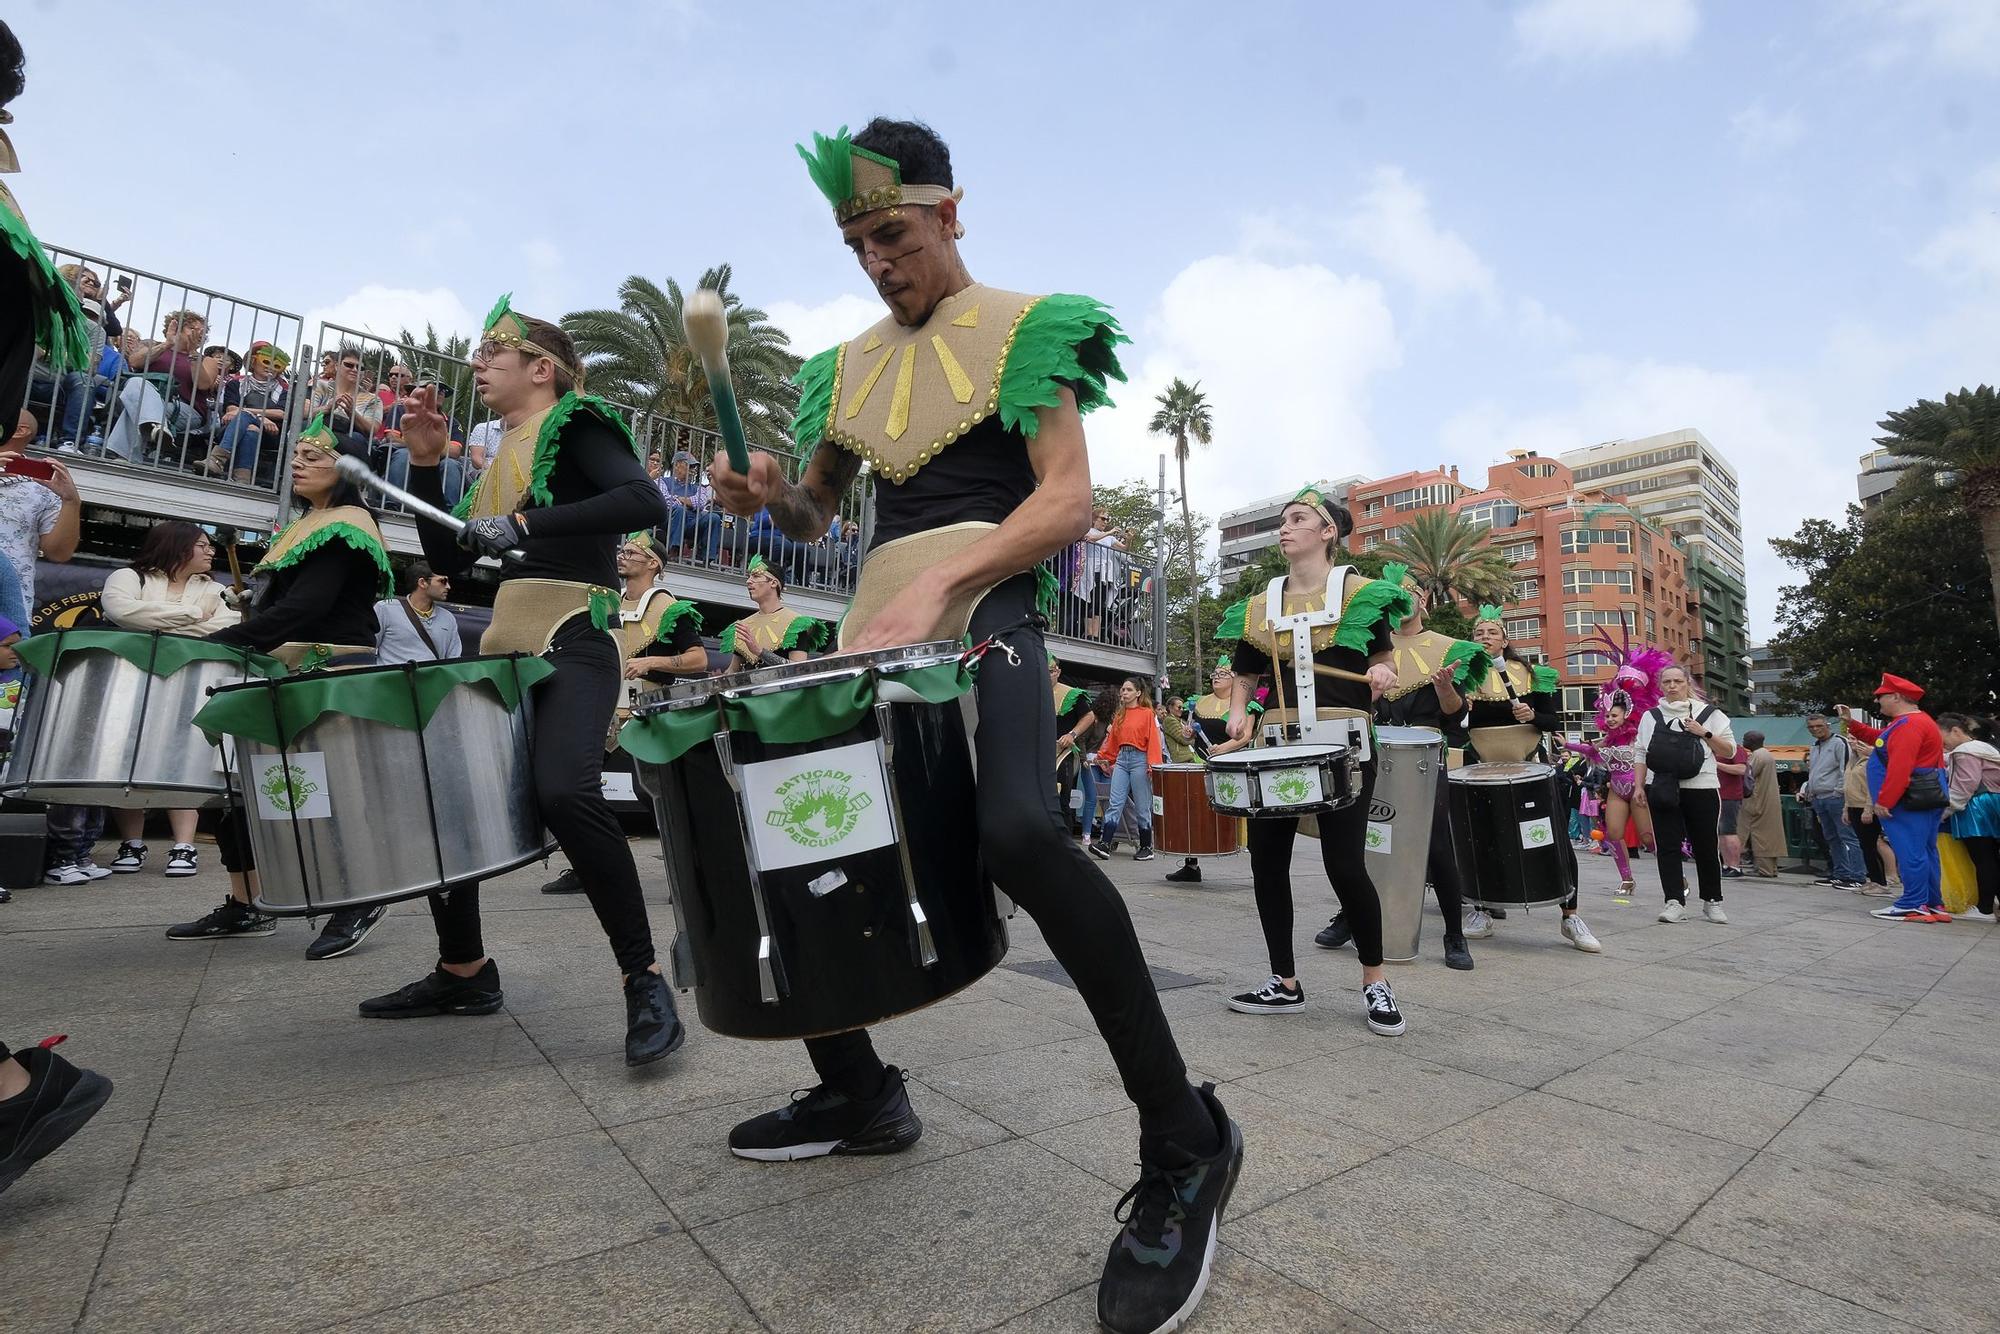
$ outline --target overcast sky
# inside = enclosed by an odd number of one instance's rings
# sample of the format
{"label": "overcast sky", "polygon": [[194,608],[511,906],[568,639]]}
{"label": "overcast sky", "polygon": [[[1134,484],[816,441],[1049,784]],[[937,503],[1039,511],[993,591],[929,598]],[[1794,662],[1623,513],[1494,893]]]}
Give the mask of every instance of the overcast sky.
{"label": "overcast sky", "polygon": [[880,312],[791,145],[879,113],[925,118],[952,143],[974,276],[1000,287],[1090,292],[1113,305],[1134,337],[1119,406],[1090,420],[1096,479],[1153,478],[1159,445],[1143,433],[1152,395],[1174,374],[1201,381],[1215,407],[1217,441],[1189,467],[1194,503],[1209,513],[1311,479],[1456,462],[1475,485],[1509,447],[1566,448],[1691,425],[1704,431],[1742,476],[1754,636],[1768,632],[1781,571],[1765,542],[1854,498],[1856,463],[1885,411],[1994,377],[2000,325],[2000,0],[1498,0],[1432,4],[855,6],[680,3],[350,3],[313,8],[20,0],[6,6],[31,62],[12,133],[25,170],[10,182],[44,240],[298,311],[384,331],[425,321],[468,333],[499,291],[537,314],[607,303],[627,273],[684,282],[722,260],[809,354],[873,321]]}

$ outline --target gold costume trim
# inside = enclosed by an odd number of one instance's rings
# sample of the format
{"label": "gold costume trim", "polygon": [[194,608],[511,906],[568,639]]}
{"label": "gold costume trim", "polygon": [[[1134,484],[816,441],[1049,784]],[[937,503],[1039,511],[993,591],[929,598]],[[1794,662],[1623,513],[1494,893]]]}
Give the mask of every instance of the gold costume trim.
{"label": "gold costume trim", "polygon": [[[1246,608],[1244,640],[1263,651],[1272,662],[1275,670],[1288,669],[1292,652],[1290,631],[1275,632],[1266,608],[1269,590],[1268,586],[1252,595]],[[1300,597],[1287,593],[1284,598],[1284,615],[1293,615],[1325,608],[1325,593],[1324,589],[1319,593]],[[1337,622],[1312,630],[1312,649],[1316,655],[1332,646],[1339,629]],[[1368,577],[1350,569],[1343,592],[1342,615],[1357,592],[1371,582]]]}
{"label": "gold costume trim", "polygon": [[557,632],[575,616],[588,613],[593,593],[609,592],[581,582],[511,577],[500,584],[495,598],[491,623],[481,637],[479,650],[482,655],[521,653],[539,656],[546,651]]}
{"label": "gold costume trim", "polygon": [[476,490],[469,517],[476,518],[511,515],[517,511],[531,484],[535,451],[543,421],[554,408],[553,404],[505,431],[485,474]]}

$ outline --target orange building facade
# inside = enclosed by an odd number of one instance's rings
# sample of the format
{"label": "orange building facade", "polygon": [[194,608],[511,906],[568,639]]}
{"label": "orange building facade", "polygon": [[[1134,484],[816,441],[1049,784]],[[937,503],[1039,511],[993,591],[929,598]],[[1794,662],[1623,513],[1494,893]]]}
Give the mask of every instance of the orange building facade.
{"label": "orange building facade", "polygon": [[1355,520],[1353,547],[1364,552],[1395,539],[1405,521],[1442,508],[1489,527],[1492,542],[1514,567],[1516,585],[1506,605],[1509,640],[1524,656],[1556,667],[1561,680],[1565,730],[1575,735],[1587,731],[1599,688],[1612,674],[1608,657],[1587,647],[1599,628],[1620,642],[1622,625],[1636,641],[1655,643],[1685,662],[1691,660],[1697,629],[1687,577],[1687,556],[1670,535],[1629,513],[1618,495],[1576,486],[1570,469],[1553,458],[1521,451],[1488,469],[1484,490],[1460,482],[1457,467],[1441,467],[1353,485],[1348,501]]}

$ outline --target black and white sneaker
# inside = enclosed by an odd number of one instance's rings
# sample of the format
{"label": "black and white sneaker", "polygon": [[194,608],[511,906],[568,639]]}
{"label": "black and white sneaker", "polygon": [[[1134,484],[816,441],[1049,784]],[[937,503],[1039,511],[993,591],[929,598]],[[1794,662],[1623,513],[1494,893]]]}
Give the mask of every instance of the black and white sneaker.
{"label": "black and white sneaker", "polygon": [[199,919],[169,927],[165,934],[169,940],[199,941],[224,938],[269,936],[275,932],[275,918],[231,898],[226,898],[219,907]]}
{"label": "black and white sneaker", "polygon": [[1296,982],[1288,989],[1277,975],[1273,975],[1261,988],[1230,997],[1226,1002],[1229,1009],[1240,1013],[1267,1014],[1295,1012],[1303,1008],[1304,1000],[1302,986]]}
{"label": "black and white sneaker", "polygon": [[1102,861],[1108,861],[1115,850],[1117,845],[1115,840],[1099,840],[1091,842],[1086,848],[1092,856]]}
{"label": "black and white sneaker", "polygon": [[330,917],[321,933],[308,948],[305,957],[313,962],[342,956],[357,948],[387,911],[387,904],[375,904],[339,910]]}
{"label": "black and white sneaker", "polygon": [[1367,1023],[1372,1032],[1383,1035],[1401,1035],[1406,1029],[1406,1021],[1397,1008],[1389,982],[1384,980],[1367,984],[1362,991],[1367,1007]]}
{"label": "black and white sneaker", "polygon": [[768,1162],[792,1161],[829,1155],[881,1155],[902,1152],[918,1141],[923,1128],[908,1098],[902,1070],[885,1066],[883,1088],[871,1099],[858,1101],[822,1086],[796,1093],[789,1104],[740,1123],[729,1134],[729,1151],[737,1157]]}
{"label": "black and white sneaker", "polygon": [[1243,1135],[1216,1098],[1211,1084],[1203,1084],[1198,1093],[1215,1122],[1220,1145],[1213,1154],[1199,1158],[1170,1142],[1152,1159],[1140,1162],[1141,1178],[1122,1197],[1115,1215],[1124,1224],[1109,1253],[1098,1291],[1097,1312],[1100,1325],[1114,1334],[1166,1334],[1181,1327],[1204,1296],[1219,1238],[1219,1222],[1243,1164]]}
{"label": "black and white sneaker", "polygon": [[143,867],[148,854],[148,847],[142,842],[129,840],[121,843],[117,854],[111,863],[112,872],[122,874],[139,872]]}
{"label": "black and white sneaker", "polygon": [[[169,877],[185,877],[197,875],[199,871],[197,848],[189,844],[176,844],[171,849],[163,873]],[[113,869],[117,869],[115,861]]]}

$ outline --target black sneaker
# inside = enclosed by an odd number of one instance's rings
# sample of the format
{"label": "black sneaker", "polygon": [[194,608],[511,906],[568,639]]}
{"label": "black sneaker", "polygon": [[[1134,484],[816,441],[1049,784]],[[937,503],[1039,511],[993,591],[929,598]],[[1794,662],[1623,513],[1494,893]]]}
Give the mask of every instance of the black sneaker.
{"label": "black sneaker", "polygon": [[1446,936],[1443,941],[1444,957],[1447,967],[1455,970],[1470,971],[1475,966],[1464,936]]}
{"label": "black sneaker", "polygon": [[903,1072],[894,1066],[885,1068],[883,1089],[872,1099],[858,1102],[822,1086],[795,1094],[788,1105],[742,1122],[729,1135],[729,1151],[736,1156],[761,1161],[791,1161],[829,1155],[871,1155],[899,1153],[917,1142],[923,1127],[907,1097]]}
{"label": "black sneaker", "polygon": [[553,880],[544,884],[541,892],[545,894],[576,894],[585,892],[580,877],[574,868],[567,868]]}
{"label": "black sneaker", "polygon": [[1719,869],[1721,878],[1741,878],[1745,873],[1739,868],[1725,866]]}
{"label": "black sneaker", "polygon": [[219,907],[201,918],[169,927],[165,934],[168,939],[194,941],[228,938],[269,936],[275,932],[275,918],[232,898],[225,898]]}
{"label": "black sneaker", "polygon": [[1391,988],[1387,980],[1367,984],[1362,990],[1367,1007],[1367,1023],[1372,1032],[1383,1035],[1401,1035],[1406,1029],[1406,1021],[1397,1009]]}
{"label": "black sneaker", "polygon": [[1168,882],[1185,883],[1201,883],[1201,873],[1198,860],[1194,858],[1186,858],[1182,867],[1164,877]]}
{"label": "black sneaker", "polygon": [[1149,841],[1141,841],[1133,855],[1133,860],[1138,861],[1152,860],[1156,856]]}
{"label": "black sneaker", "polygon": [[637,1066],[661,1059],[678,1049],[685,1041],[685,1029],[678,1017],[671,994],[663,976],[647,969],[632,975],[624,985],[628,1019],[625,1056],[627,1066]]}
{"label": "black sneaker", "polygon": [[437,966],[430,974],[392,993],[362,1001],[358,1008],[361,1016],[385,1019],[401,1019],[447,1015],[472,1016],[492,1014],[501,1008],[505,999],[498,980],[497,966],[490,958],[472,978],[461,978]]}
{"label": "black sneaker", "polygon": [[1109,860],[1117,845],[1115,840],[1099,840],[1091,843],[1088,847],[1090,854],[1100,860]]}
{"label": "black sneaker", "polygon": [[[171,848],[163,873],[169,877],[185,877],[197,875],[199,871],[198,853],[194,845],[178,844]],[[115,862],[113,869],[117,869]]]}
{"label": "black sneaker", "polygon": [[1488,915],[1494,920],[1505,920],[1507,917],[1507,910],[1503,907],[1488,904],[1487,909]]}
{"label": "black sneaker", "polygon": [[1097,1311],[1100,1325],[1116,1334],[1164,1334],[1180,1327],[1203,1297],[1218,1243],[1220,1219],[1241,1170],[1244,1144],[1240,1128],[1228,1117],[1208,1083],[1198,1090],[1215,1121],[1221,1145],[1213,1155],[1198,1159],[1170,1142],[1153,1162],[1141,1161],[1139,1181],[1122,1196],[1115,1214],[1124,1225],[1111,1247],[1098,1292]]}
{"label": "black sneaker", "polygon": [[343,956],[355,949],[387,912],[387,903],[339,910],[330,917],[321,933],[308,948],[305,957],[313,962]]}
{"label": "black sneaker", "polygon": [[111,870],[121,874],[136,873],[142,869],[148,853],[147,845],[142,842],[129,840],[121,843],[117,854],[111,863]]}
{"label": "black sneaker", "polygon": [[[114,1087],[107,1077],[74,1066],[52,1050],[66,1039],[59,1034],[12,1056],[27,1072],[29,1084],[21,1093],[0,1102],[0,1193],[4,1191],[33,1164],[72,1137],[107,1101]],[[5,1047],[0,1045],[0,1060],[8,1059]]]}
{"label": "black sneaker", "polygon": [[1337,915],[1330,921],[1328,926],[1316,934],[1313,942],[1321,948],[1332,949],[1342,948],[1352,941],[1352,933],[1343,916]]}
{"label": "black sneaker", "polygon": [[1226,1003],[1229,1009],[1240,1013],[1269,1014],[1297,1012],[1302,1009],[1304,1002],[1302,986],[1295,981],[1289,989],[1274,974],[1261,988],[1230,997]]}

